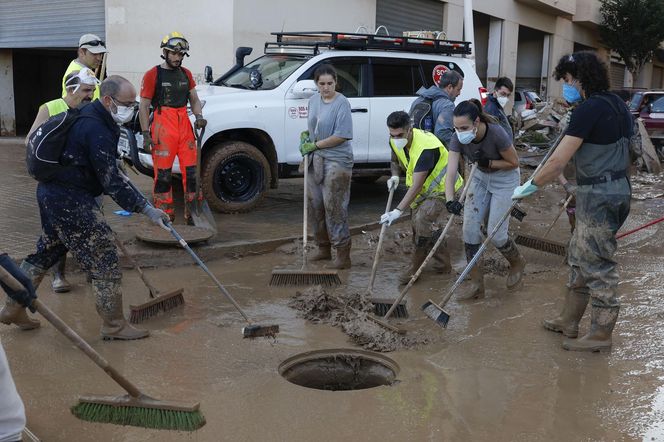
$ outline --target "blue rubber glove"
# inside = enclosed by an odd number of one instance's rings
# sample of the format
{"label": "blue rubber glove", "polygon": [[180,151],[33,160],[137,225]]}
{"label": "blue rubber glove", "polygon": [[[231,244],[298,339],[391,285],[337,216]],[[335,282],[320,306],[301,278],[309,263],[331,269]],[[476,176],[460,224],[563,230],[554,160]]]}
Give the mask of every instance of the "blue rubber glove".
{"label": "blue rubber glove", "polygon": [[513,193],[512,200],[521,199],[534,193],[539,189],[538,186],[532,183],[532,178],[522,185],[516,187]]}
{"label": "blue rubber glove", "polygon": [[23,306],[29,308],[33,314],[36,310],[32,304],[33,300],[38,298],[37,297],[35,290],[30,279],[14,262],[6,253],[0,254],[0,265],[20,283],[22,284],[25,289],[20,291],[15,291],[3,282],[0,282],[0,284],[9,297]]}

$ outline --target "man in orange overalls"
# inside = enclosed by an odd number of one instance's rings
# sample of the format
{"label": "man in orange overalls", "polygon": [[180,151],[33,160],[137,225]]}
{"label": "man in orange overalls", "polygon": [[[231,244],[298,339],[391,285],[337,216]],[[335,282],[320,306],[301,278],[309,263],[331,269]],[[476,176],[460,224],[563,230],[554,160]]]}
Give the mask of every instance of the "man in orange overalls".
{"label": "man in orange overalls", "polygon": [[[174,221],[173,198],[171,180],[173,163],[177,155],[179,161],[185,198],[185,221],[191,223],[187,205],[194,200],[196,193],[195,171],[196,167],[196,144],[187,111],[187,101],[195,117],[195,129],[202,129],[207,123],[202,114],[202,106],[195,89],[195,84],[191,72],[182,66],[183,57],[188,56],[189,43],[180,32],[173,32],[164,37],[161,43],[163,63],[152,68],[144,75],[140,93],[139,116],[144,143],[144,151],[152,153],[154,169],[154,205],[167,213]],[[154,109],[152,125],[149,121],[150,104]]]}

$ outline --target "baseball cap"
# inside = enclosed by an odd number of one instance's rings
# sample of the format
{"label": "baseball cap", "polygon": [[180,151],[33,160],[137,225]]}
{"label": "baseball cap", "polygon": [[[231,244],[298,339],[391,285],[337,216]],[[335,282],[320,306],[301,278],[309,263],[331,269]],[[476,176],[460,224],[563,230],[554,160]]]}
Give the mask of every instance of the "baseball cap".
{"label": "baseball cap", "polygon": [[79,40],[79,48],[83,48],[88,50],[92,53],[95,54],[103,53],[107,52],[104,41],[96,35],[92,34],[86,34],[81,36]]}

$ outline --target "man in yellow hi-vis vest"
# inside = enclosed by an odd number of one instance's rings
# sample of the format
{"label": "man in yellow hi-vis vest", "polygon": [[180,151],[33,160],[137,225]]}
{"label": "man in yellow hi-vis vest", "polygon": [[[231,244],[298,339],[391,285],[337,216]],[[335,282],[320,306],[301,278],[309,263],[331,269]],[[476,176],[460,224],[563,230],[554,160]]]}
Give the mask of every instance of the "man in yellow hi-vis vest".
{"label": "man in yellow hi-vis vest", "polygon": [[[63,76],[62,85],[62,99],[67,95],[65,84],[65,79],[70,72],[75,71],[80,71],[87,68],[95,72],[102,62],[104,53],[107,52],[104,41],[94,34],[85,34],[79,38],[79,45],[77,53],[77,58],[71,61]],[[99,97],[99,86],[97,86],[92,99],[96,101]]]}
{"label": "man in yellow hi-vis vest", "polygon": [[[445,181],[448,153],[446,148],[435,135],[413,127],[410,117],[406,112],[398,111],[390,114],[386,120],[390,135],[389,143],[392,150],[391,170],[393,174],[387,183],[388,190],[398,187],[400,171],[406,171],[406,185],[409,189],[395,209],[381,216],[380,223],[389,225],[401,216],[406,209],[410,207],[414,247],[411,265],[399,277],[400,283],[406,284],[421,265],[441,232],[438,219],[445,210]],[[435,261],[434,270],[440,273],[449,273],[451,269],[449,252],[444,241],[434,256]],[[459,175],[455,183],[455,191],[462,187],[463,181]]]}

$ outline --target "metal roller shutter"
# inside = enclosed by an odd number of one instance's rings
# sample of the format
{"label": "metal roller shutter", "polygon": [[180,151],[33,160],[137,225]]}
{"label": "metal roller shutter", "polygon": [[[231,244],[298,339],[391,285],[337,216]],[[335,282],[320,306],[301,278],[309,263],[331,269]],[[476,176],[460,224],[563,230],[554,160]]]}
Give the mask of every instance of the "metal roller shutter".
{"label": "metal roller shutter", "polygon": [[376,27],[382,25],[386,26],[391,35],[400,35],[404,31],[417,31],[421,30],[438,31],[442,30],[443,26],[443,2],[436,0],[377,0],[376,7]]}
{"label": "metal roller shutter", "polygon": [[609,75],[610,77],[610,85],[611,89],[623,89],[624,85],[625,65],[619,63],[611,62]]}
{"label": "metal roller shutter", "polygon": [[47,2],[42,0],[0,0],[0,48],[53,48],[76,47],[81,35],[88,33],[96,34],[103,39],[105,38],[105,17],[104,0],[51,0]]}

